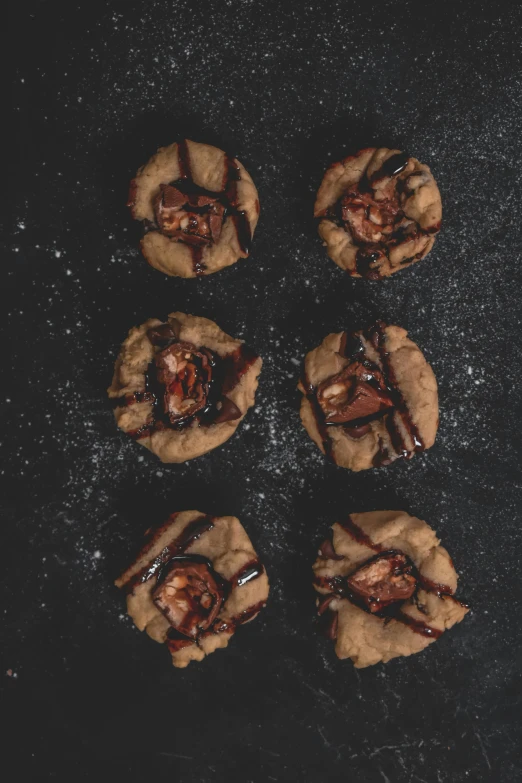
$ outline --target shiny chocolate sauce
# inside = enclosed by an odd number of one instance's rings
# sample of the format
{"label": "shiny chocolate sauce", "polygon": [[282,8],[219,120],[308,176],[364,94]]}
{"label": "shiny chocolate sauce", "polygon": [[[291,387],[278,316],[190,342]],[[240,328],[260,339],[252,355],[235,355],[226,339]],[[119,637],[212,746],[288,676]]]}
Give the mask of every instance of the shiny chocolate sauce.
{"label": "shiny chocolate sauce", "polygon": [[233,586],[240,587],[260,577],[264,572],[264,567],[258,559],[256,559],[246,563],[240,570],[229,579],[231,585]]}
{"label": "shiny chocolate sauce", "polygon": [[371,183],[374,183],[382,179],[396,176],[402,172],[406,167],[410,159],[410,155],[404,152],[400,152],[388,158],[375,173],[374,172],[370,178]]}
{"label": "shiny chocolate sauce", "polygon": [[[377,611],[369,609],[368,603],[351,589],[346,578],[341,576],[314,576],[314,585],[329,592],[322,596],[318,604],[318,614],[321,618],[321,625],[328,638],[337,638],[331,634],[337,630],[337,622],[331,615],[337,616],[338,612],[330,607],[333,600],[343,598],[364,611],[383,620],[385,624],[394,621],[407,625],[413,632],[432,639],[438,639],[444,632],[401,612],[404,601],[395,601]],[[411,560],[402,553],[394,550],[385,551],[381,545],[372,541],[366,533],[350,517],[338,524],[358,543],[365,545],[377,554],[361,565],[357,570],[383,558],[398,555],[409,564],[409,571],[416,580],[416,588],[411,598],[422,613],[422,607],[418,600],[418,591],[423,590],[445,600],[451,600],[462,606],[467,606],[454,597],[452,589],[447,585],[436,583],[420,574]],[[323,558],[340,559],[331,543],[331,550],[321,551]]]}

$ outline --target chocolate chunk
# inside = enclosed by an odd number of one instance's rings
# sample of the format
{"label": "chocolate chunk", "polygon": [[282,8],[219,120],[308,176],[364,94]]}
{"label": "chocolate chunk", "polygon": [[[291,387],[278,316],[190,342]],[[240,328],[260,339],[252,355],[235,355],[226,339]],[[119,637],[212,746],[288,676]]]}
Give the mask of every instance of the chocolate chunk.
{"label": "chocolate chunk", "polygon": [[372,250],[371,246],[365,249],[358,249],[356,256],[356,269],[359,275],[364,278],[370,280],[378,280],[381,276],[381,266],[386,260],[386,254],[381,250]]}
{"label": "chocolate chunk", "polygon": [[377,367],[368,367],[364,364],[356,361],[348,365],[343,371],[321,383],[318,388],[317,398],[325,417],[327,423],[343,423],[373,417],[377,414],[383,413],[393,407],[393,403],[386,388],[383,376]]}
{"label": "chocolate chunk", "polygon": [[167,636],[166,643],[170,652],[174,653],[185,647],[190,646],[195,642],[183,634],[180,633],[175,629],[171,627],[167,632]]}
{"label": "chocolate chunk", "polygon": [[176,188],[169,185],[160,185],[160,191],[162,196],[161,205],[163,209],[180,209],[187,201],[187,197]]}
{"label": "chocolate chunk", "polygon": [[373,613],[377,612],[394,602],[406,600],[412,596],[417,586],[417,581],[412,572],[414,567],[404,554],[393,552],[389,552],[376,557],[349,576],[346,581],[349,589],[364,602],[368,610]]}
{"label": "chocolate chunk", "polygon": [[169,344],[178,339],[178,335],[170,323],[166,323],[155,327],[150,328],[147,332],[148,338],[153,345],[160,347],[167,347]]}
{"label": "chocolate chunk", "polygon": [[217,403],[218,414],[214,420],[214,423],[223,423],[229,421],[235,420],[241,417],[242,413],[241,411],[235,403],[227,397],[224,396],[221,401]]}
{"label": "chocolate chunk", "polygon": [[215,202],[215,198],[210,197],[205,195],[194,195],[190,197],[190,204],[199,207],[213,205]]}
{"label": "chocolate chunk", "polygon": [[216,243],[220,237],[222,228],[223,221],[223,217],[224,209],[221,214],[216,211],[210,214],[209,219],[209,224],[212,237],[213,241]]}
{"label": "chocolate chunk", "polygon": [[[199,557],[174,557],[167,565],[168,571],[152,594],[153,601],[176,631],[188,637],[197,638],[200,632],[209,628],[216,618],[221,608],[224,597],[223,583],[220,578],[212,569],[210,564]],[[176,638],[172,638],[173,643],[176,644]]]}
{"label": "chocolate chunk", "polygon": [[357,426],[353,426],[347,425],[345,428],[346,433],[352,438],[357,440],[363,437],[371,431],[371,427],[369,423]]}
{"label": "chocolate chunk", "polygon": [[338,622],[338,611],[330,608],[331,602],[339,596],[332,594],[325,597],[320,603],[318,607],[319,621],[319,628],[323,635],[330,640],[334,640],[337,638]]}
{"label": "chocolate chunk", "polygon": [[182,342],[177,342],[170,345],[156,356],[157,378],[159,383],[164,386],[164,413],[168,415],[171,423],[176,424],[194,415],[206,406],[210,383],[212,379],[212,368],[207,353],[203,351],[198,351],[192,343]]}
{"label": "chocolate chunk", "polygon": [[218,241],[220,235],[225,214],[225,207],[219,200],[219,195],[214,196],[210,193],[192,192],[184,193],[182,183],[178,188],[173,185],[162,185],[153,203],[157,226],[161,232],[167,236],[177,239],[193,247],[207,246]]}
{"label": "chocolate chunk", "polygon": [[330,593],[321,599],[318,605],[318,615],[320,616],[324,614],[329,608],[330,604],[333,600],[340,598],[336,593]]}
{"label": "chocolate chunk", "polygon": [[364,347],[360,337],[356,334],[350,334],[345,331],[342,335],[340,345],[339,352],[341,356],[354,360],[358,358],[364,357]]}
{"label": "chocolate chunk", "polygon": [[326,558],[333,560],[343,560],[345,556],[337,554],[330,539],[325,539],[321,545],[319,551],[320,555]]}

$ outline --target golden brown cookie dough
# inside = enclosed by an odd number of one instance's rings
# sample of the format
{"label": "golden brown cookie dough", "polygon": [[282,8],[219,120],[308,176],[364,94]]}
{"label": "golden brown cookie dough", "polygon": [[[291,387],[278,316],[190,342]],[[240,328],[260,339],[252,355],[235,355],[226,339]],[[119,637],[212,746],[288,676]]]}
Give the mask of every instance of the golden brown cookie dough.
{"label": "golden brown cookie dough", "polygon": [[159,150],[137,173],[131,183],[128,204],[135,219],[142,221],[146,233],[141,242],[142,252],[151,266],[169,275],[187,278],[208,275],[249,256],[251,242],[259,215],[259,203],[257,190],[250,176],[239,161],[214,146],[184,140]]}
{"label": "golden brown cookie dough", "polygon": [[326,172],[316,197],[314,215],[319,220],[318,231],[326,246],[329,257],[340,267],[353,276],[375,280],[389,276],[423,258],[431,249],[441,225],[442,208],[439,190],[428,166],[402,152],[385,148],[368,148],[331,165]]}
{"label": "golden brown cookie dough", "polygon": [[306,355],[304,375],[297,386],[303,395],[300,412],[302,422],[308,433],[324,454],[340,466],[356,471],[387,465],[401,457],[408,459],[433,445],[438,427],[438,404],[437,383],[433,372],[417,345],[407,338],[407,332],[399,327],[377,322],[372,328],[349,335],[345,332],[329,334],[319,346]]}
{"label": "golden brown cookie dough", "polygon": [[145,630],[152,639],[168,645],[174,667],[185,668],[192,660],[199,661],[219,648],[226,647],[237,627],[254,619],[266,603],[269,591],[268,578],[247,534],[236,517],[213,517],[195,510],[173,513],[163,526],[147,534],[146,542],[135,561],[114,583],[127,592],[127,611],[139,630]]}
{"label": "golden brown cookie dough", "polygon": [[176,312],[169,315],[166,322],[151,318],[140,326],[131,329],[121,348],[108,394],[115,407],[115,419],[121,429],[155,454],[165,463],[178,463],[200,456],[222,444],[231,437],[254,402],[262,360],[242,342],[227,335],[212,320]]}
{"label": "golden brown cookie dough", "polygon": [[441,636],[444,631],[462,620],[469,609],[454,597],[457,584],[457,575],[448,552],[440,545],[435,533],[425,522],[402,511],[376,511],[349,515],[345,521],[333,524],[330,537],[322,544],[314,567],[314,587],[321,596],[318,600],[318,610],[327,636],[335,641],[335,652],[340,659],[351,658],[356,669],[419,652]]}

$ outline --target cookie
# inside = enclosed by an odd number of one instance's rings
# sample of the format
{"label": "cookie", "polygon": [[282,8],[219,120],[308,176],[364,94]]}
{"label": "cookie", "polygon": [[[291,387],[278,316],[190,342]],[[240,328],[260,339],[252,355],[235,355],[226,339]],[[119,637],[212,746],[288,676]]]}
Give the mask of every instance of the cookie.
{"label": "cookie", "polygon": [[131,183],[128,203],[133,217],[142,222],[146,233],[141,242],[142,252],[149,264],[167,275],[189,278],[212,274],[249,255],[251,242],[259,215],[259,203],[257,190],[250,176],[240,162],[216,147],[184,140],[160,149],[137,173]]}
{"label": "cookie", "polygon": [[168,316],[166,323],[152,318],[140,326],[131,329],[121,348],[108,394],[113,404],[117,424],[127,434],[154,453],[165,463],[178,463],[200,456],[222,444],[231,437],[254,402],[262,359],[242,342],[227,335],[212,320],[177,312]]}
{"label": "cookie", "polygon": [[133,564],[115,581],[116,586],[127,591],[127,612],[139,630],[144,631],[155,641],[167,644],[175,667],[184,668],[192,661],[199,661],[217,649],[226,647],[238,627],[255,618],[266,603],[269,591],[268,578],[247,534],[236,517],[213,517],[194,510],[175,513],[157,530],[147,532],[146,542]]}
{"label": "cookie", "polygon": [[463,619],[469,608],[455,597],[457,575],[448,552],[440,545],[435,533],[425,522],[402,511],[376,511],[349,515],[346,520],[332,526],[331,535],[321,546],[314,567],[314,587],[319,594],[318,609],[325,634],[335,642],[335,652],[340,659],[351,658],[356,668],[362,668],[419,652],[438,639],[448,629]]}
{"label": "cookie", "polygon": [[442,208],[439,190],[428,166],[405,153],[385,148],[368,148],[331,165],[326,172],[317,194],[314,210],[315,217],[319,220],[318,231],[326,246],[329,257],[352,276],[375,280],[388,276],[422,259],[432,248],[441,224]]}
{"label": "cookie", "polygon": [[388,465],[399,458],[409,458],[433,445],[438,427],[438,396],[435,376],[419,348],[409,339],[404,329],[378,322],[372,328],[349,335],[345,332],[331,334],[305,357],[305,370],[298,386],[303,395],[300,412],[302,422],[310,436],[324,454],[337,464],[355,471]]}

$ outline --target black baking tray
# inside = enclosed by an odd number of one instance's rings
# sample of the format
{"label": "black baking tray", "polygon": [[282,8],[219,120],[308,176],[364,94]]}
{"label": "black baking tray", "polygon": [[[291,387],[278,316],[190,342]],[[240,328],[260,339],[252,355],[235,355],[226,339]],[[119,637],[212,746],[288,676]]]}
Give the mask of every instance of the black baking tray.
{"label": "black baking tray", "polygon": [[[4,184],[2,460],[2,707],[7,716],[2,762],[6,780],[174,780],[182,783],[292,781],[400,782],[520,781],[520,701],[521,345],[520,7],[481,3],[292,3],[235,1],[219,3],[173,2],[29,2],[11,5],[6,39],[12,90],[3,112],[7,180]],[[352,510],[403,509],[428,521],[438,532],[460,573],[459,596],[473,607],[464,621],[421,654],[359,671],[335,657],[331,643],[316,634],[310,570],[319,542],[333,521]],[[131,326],[179,309],[212,318],[228,333],[246,339],[265,359],[255,409],[227,445],[185,465],[164,465],[117,430],[105,394],[119,346]],[[435,447],[412,460],[356,475],[326,462],[299,423],[296,385],[303,356],[331,331],[368,325],[379,317],[407,328],[434,368],[440,388],[441,422]],[[182,671],[172,668],[167,650],[133,629],[113,581],[135,551],[146,528],[185,508],[239,516],[265,563],[272,585],[269,603],[256,621],[240,629],[229,647]],[[243,161],[260,191],[261,215],[250,258],[203,280],[177,280],[150,269],[137,249],[140,232],[125,208],[128,180],[158,147],[184,136],[223,147]],[[326,257],[311,216],[314,194],[326,166],[346,154],[373,143],[406,150],[431,166],[443,194],[443,228],[428,258],[383,283],[352,280]]]}

